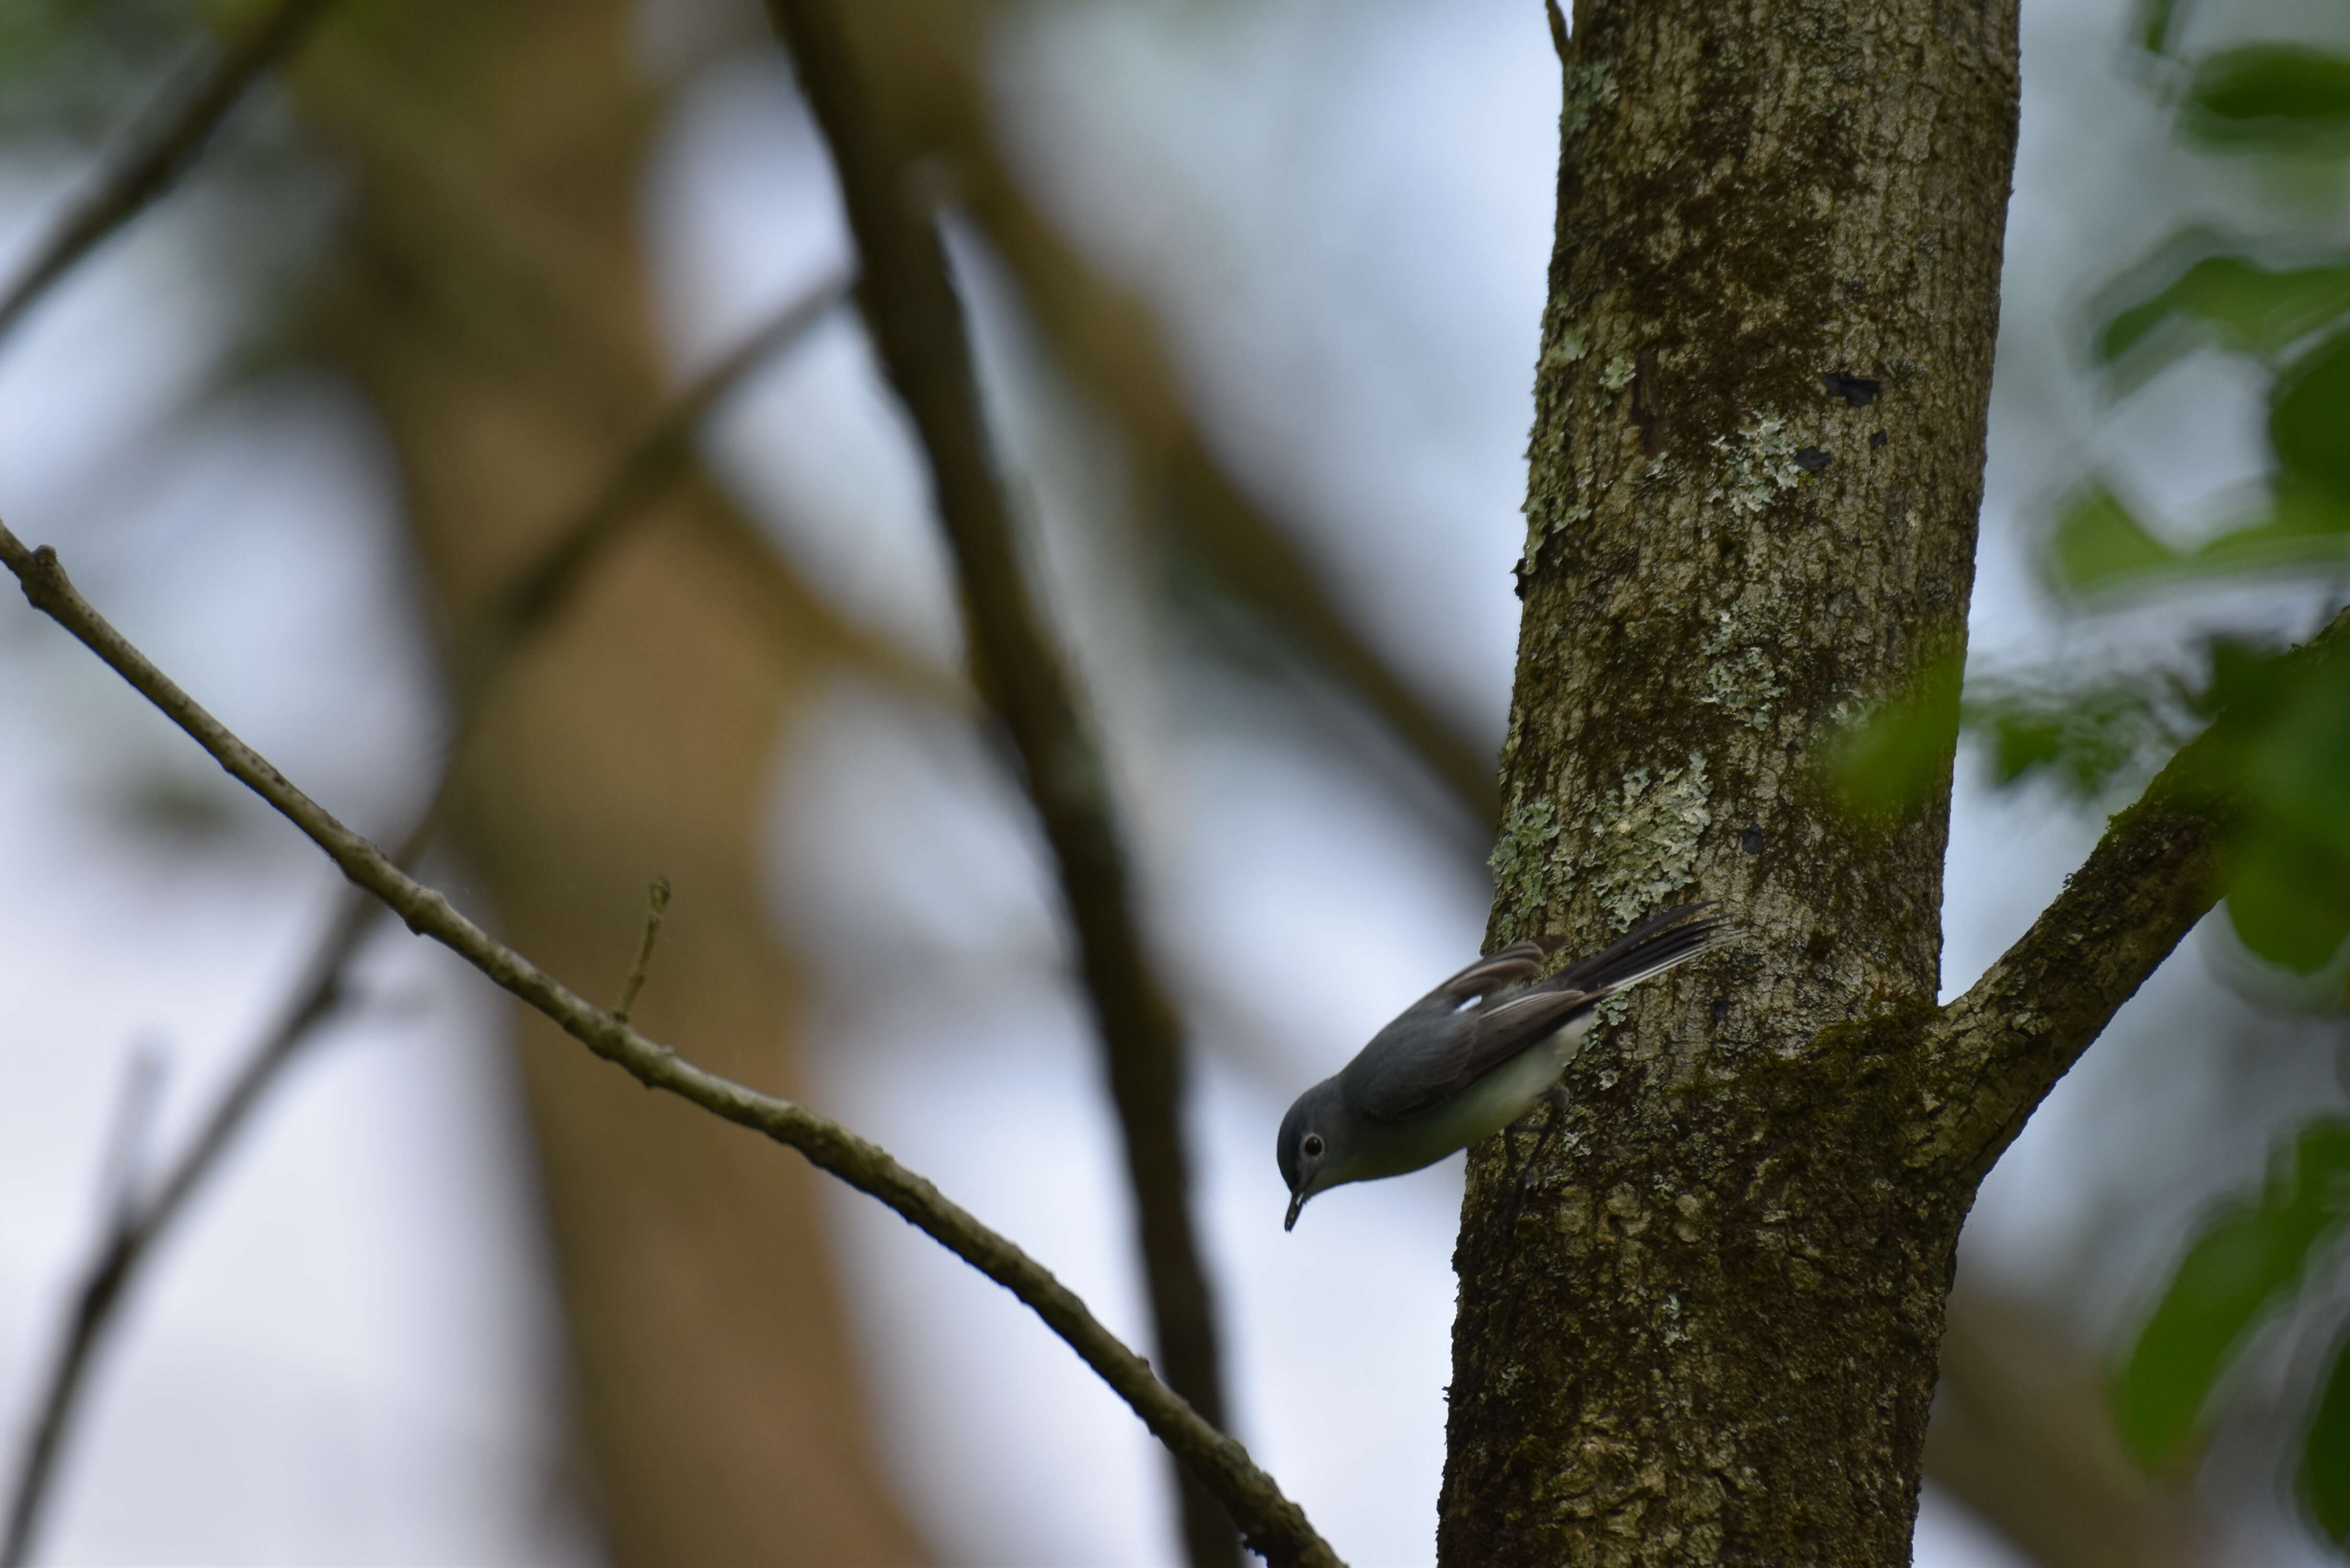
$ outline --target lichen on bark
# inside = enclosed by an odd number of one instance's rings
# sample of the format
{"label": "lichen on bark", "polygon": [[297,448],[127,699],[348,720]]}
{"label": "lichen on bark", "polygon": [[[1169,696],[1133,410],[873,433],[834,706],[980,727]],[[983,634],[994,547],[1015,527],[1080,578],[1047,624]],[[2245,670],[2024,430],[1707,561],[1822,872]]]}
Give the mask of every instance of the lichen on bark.
{"label": "lichen on bark", "polygon": [[1579,864],[1595,896],[1617,929],[1624,929],[1691,882],[1700,839],[1712,820],[1704,756],[1692,751],[1686,764],[1652,778],[1648,766],[1636,767],[1627,774],[1613,796],[1604,797],[1591,814]]}

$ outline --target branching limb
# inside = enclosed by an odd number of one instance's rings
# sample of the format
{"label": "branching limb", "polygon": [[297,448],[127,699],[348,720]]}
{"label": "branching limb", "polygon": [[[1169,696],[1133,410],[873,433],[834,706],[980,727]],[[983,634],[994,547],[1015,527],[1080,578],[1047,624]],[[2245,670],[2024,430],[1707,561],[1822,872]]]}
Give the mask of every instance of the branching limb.
{"label": "branching limb", "polygon": [[[1213,1310],[1189,1209],[1187,1159],[1180,1130],[1183,1061],[1175,1015],[1148,960],[1130,898],[1126,858],[1102,758],[1084,721],[1072,682],[1048,643],[1027,586],[982,410],[965,322],[934,213],[918,202],[920,181],[871,112],[840,16],[826,0],[772,0],[769,16],[797,66],[801,88],[830,145],[861,263],[860,297],[881,359],[919,433],[960,584],[976,680],[1020,756],[1026,787],[1052,850],[1079,949],[1083,981],[1098,1027],[1139,1217],[1144,1268],[1160,1363],[1170,1385],[1213,1424],[1222,1424],[1223,1407]],[[1230,1563],[1232,1531],[1205,1495],[1187,1487],[1181,1516],[1192,1563]]]}
{"label": "branching limb", "polygon": [[[0,1541],[0,1568],[17,1568],[29,1555],[94,1355],[146,1261],[244,1131],[283,1073],[338,1008],[348,963],[382,906],[355,888],[346,893],[303,968],[301,980],[276,1023],[253,1047],[193,1138],[152,1189],[124,1189],[127,1200],[78,1272],[72,1315],[43,1381],[9,1497],[6,1533]],[[612,546],[650,513],[650,504],[689,459],[697,424],[754,368],[794,342],[843,296],[847,280],[836,277],[785,308],[689,388],[619,462],[588,504],[555,532],[551,545],[494,602],[460,655],[458,740],[450,749],[455,756],[484,692],[516,650],[551,621]],[[415,865],[433,830],[451,780],[445,773],[396,860],[402,867]],[[659,924],[650,922],[622,1015],[635,998]]]}
{"label": "branching limb", "polygon": [[797,1104],[760,1094],[693,1065],[574,993],[459,913],[442,894],[412,879],[378,847],[340,823],[194,701],[80,597],[51,548],[32,549],[0,524],[0,560],[17,576],[30,602],[66,628],[204,748],[224,768],[305,832],[357,885],[400,916],[411,930],[439,942],[593,1051],[639,1079],[796,1149],[816,1165],[888,1205],[1026,1303],[1123,1397],[1151,1430],[1239,1521],[1251,1544],[1274,1563],[1336,1564],[1338,1561],[1297,1508],[1234,1440],[1216,1430],[1095,1318],[1083,1302],[1012,1242],[988,1229],[877,1146]]}
{"label": "branching limb", "polygon": [[183,97],[175,89],[148,113],[127,147],[75,201],[0,301],[0,335],[4,335],[57,279],[176,182],[253,81],[296,48],[332,0],[281,0],[212,62]]}
{"label": "branching limb", "polygon": [[[2026,1118],[2121,1007],[2217,900],[2221,846],[2234,812],[2233,802],[2210,789],[2215,757],[2235,743],[2233,722],[2223,712],[2208,732],[2180,751],[2134,805],[2113,817],[2097,846],[2052,904],[1966,993],[1941,1009],[1927,1024],[1922,1041],[1936,1104],[1925,1126],[1924,1158],[1966,1172],[1984,1170],[2021,1129]],[[2350,610],[2290,657],[2308,661],[2350,641]]]}

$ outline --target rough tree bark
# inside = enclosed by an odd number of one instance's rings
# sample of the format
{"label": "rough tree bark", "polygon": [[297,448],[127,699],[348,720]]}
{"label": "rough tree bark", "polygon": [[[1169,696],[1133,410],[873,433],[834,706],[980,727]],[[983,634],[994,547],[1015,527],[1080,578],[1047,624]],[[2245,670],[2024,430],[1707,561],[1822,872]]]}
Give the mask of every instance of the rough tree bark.
{"label": "rough tree bark", "polygon": [[1446,1563],[1906,1563],[1954,1245],[1976,1171],[1915,1163],[1917,1084],[1847,1023],[1930,1014],[1937,986],[1948,784],[1908,814],[1856,821],[1822,777],[1833,724],[1962,653],[2018,99],[2013,1],[1586,0],[1566,45],[1558,223],[1537,379],[1520,660],[1503,775],[1493,940],[1549,929],[1594,948],[1666,901],[1713,898],[1752,937],[1637,994],[1570,1074],[1572,1106],[1523,1183],[1515,1173],[1547,1111],[1473,1154],[1456,1263],[1461,1283],[1439,1552]]}

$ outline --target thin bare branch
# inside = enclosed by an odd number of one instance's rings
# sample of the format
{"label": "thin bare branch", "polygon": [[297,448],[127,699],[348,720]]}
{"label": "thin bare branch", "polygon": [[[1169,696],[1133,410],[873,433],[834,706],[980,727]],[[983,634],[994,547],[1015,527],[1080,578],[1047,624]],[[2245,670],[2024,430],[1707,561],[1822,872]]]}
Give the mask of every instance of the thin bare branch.
{"label": "thin bare branch", "polygon": [[[301,971],[303,977],[274,1025],[255,1043],[193,1139],[151,1191],[125,1188],[130,1201],[110,1221],[79,1272],[72,1315],[43,1382],[9,1501],[6,1534],[0,1541],[0,1568],[19,1568],[30,1552],[92,1360],[140,1269],[237,1139],[284,1071],[340,1004],[345,971],[382,906],[356,888],[346,892]],[[684,390],[621,460],[588,504],[554,533],[547,549],[494,600],[480,627],[462,643],[457,737],[449,749],[456,758],[485,692],[516,651],[561,611],[594,566],[650,512],[650,504],[687,462],[698,424],[754,369],[796,340],[844,296],[846,278],[828,279],[777,315]],[[432,836],[452,776],[445,772],[396,860],[413,867]],[[620,1015],[635,999],[659,925],[651,920]]]}
{"label": "thin bare branch", "polygon": [[[1140,1248],[1159,1359],[1170,1385],[1214,1425],[1224,1411],[1212,1302],[1190,1213],[1188,1164],[1181,1131],[1184,1063],[1177,1020],[1147,955],[1130,898],[1128,863],[1102,758],[1084,720],[1072,680],[1049,644],[1029,591],[981,406],[966,325],[934,213],[921,198],[922,181],[887,138],[867,100],[858,64],[838,16],[825,0],[770,0],[769,16],[797,66],[801,88],[830,145],[862,270],[859,296],[881,360],[918,432],[960,583],[976,680],[1023,763],[1024,781],[1051,847],[1079,950],[1082,979],[1098,1030],[1138,1211]],[[1181,1517],[1193,1563],[1230,1563],[1232,1532],[1198,1487],[1183,1488]]]}
{"label": "thin bare branch", "polygon": [[332,0],[280,0],[227,47],[184,90],[175,84],[146,114],[122,151],[69,205],[48,237],[0,300],[0,335],[5,335],[57,280],[172,185],[255,80],[294,50]]}
{"label": "thin bare branch", "polygon": [[29,602],[67,629],[193,739],[227,771],[303,831],[355,883],[398,915],[411,930],[440,943],[596,1053],[650,1087],[662,1089],[797,1150],[817,1167],[884,1202],[1028,1305],[1103,1378],[1238,1521],[1252,1545],[1274,1563],[1336,1564],[1338,1560],[1296,1507],[1234,1440],[1217,1430],[1096,1319],[1081,1300],[1008,1240],[990,1230],[879,1147],[796,1103],[758,1093],[696,1066],[581,998],[461,914],[441,893],[416,881],[372,843],[344,826],[192,700],[80,597],[52,548],[30,548],[0,524],[0,560],[17,576]]}
{"label": "thin bare branch", "polygon": [[[2223,711],[2209,731],[2179,753],[2131,807],[2116,815],[2088,858],[2034,923],[1966,992],[1929,1017],[1922,1033],[1937,1106],[1920,1157],[1970,1170],[1984,1169],[2020,1131],[2026,1118],[2137,990],[2218,900],[2222,843],[2237,808],[2233,800],[2210,789],[2214,756],[2234,743],[2236,723]],[[2350,609],[2290,657],[2296,664],[2334,655],[2350,644]]]}

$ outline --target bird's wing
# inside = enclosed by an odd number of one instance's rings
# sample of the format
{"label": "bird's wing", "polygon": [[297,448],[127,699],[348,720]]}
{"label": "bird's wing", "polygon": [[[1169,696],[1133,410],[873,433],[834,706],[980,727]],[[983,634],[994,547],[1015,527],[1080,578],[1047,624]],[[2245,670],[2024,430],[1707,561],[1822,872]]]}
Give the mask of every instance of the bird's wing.
{"label": "bird's wing", "polygon": [[[1706,906],[1691,905],[1667,910],[1603,951],[1514,994],[1489,995],[1534,974],[1558,938],[1515,944],[1461,971],[1386,1027],[1340,1075],[1341,1092],[1358,1113],[1381,1122],[1403,1117],[1448,1099],[1540,1042],[1607,995],[1695,956],[1728,933],[1720,921],[1690,919]],[[1471,1008],[1461,1003],[1481,996],[1490,998]]]}
{"label": "bird's wing", "polygon": [[1406,1013],[1382,1032],[1341,1075],[1342,1091],[1357,1112],[1376,1121],[1392,1121],[1446,1101],[1539,1043],[1599,999],[1591,992],[1542,989],[1497,1002],[1433,1017]]}
{"label": "bird's wing", "polygon": [[1377,1120],[1406,1115],[1444,1095],[1459,1079],[1457,1059],[1477,1033],[1474,1003],[1532,980],[1562,939],[1547,938],[1517,942],[1482,958],[1439,984],[1385,1027],[1340,1075],[1343,1094],[1357,1111]]}
{"label": "bird's wing", "polygon": [[1464,1002],[1533,979],[1550,952],[1555,950],[1563,939],[1554,937],[1516,942],[1479,960],[1440,983],[1415,1006],[1430,1009],[1440,1002],[1448,1010]]}

